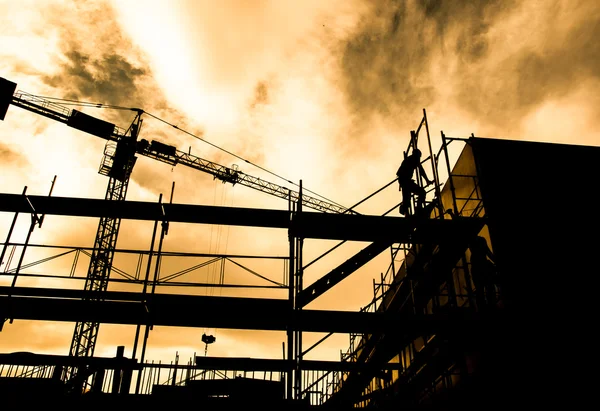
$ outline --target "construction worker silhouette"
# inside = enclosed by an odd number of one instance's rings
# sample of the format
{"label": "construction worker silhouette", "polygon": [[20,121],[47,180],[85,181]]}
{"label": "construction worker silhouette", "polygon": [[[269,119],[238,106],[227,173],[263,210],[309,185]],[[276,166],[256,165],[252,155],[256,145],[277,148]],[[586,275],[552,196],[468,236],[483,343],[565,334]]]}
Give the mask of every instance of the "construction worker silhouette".
{"label": "construction worker silhouette", "polygon": [[420,186],[413,180],[413,176],[416,170],[418,170],[420,174],[426,181],[428,186],[433,183],[427,176],[421,164],[421,150],[414,148],[411,155],[410,155],[405,158],[398,169],[396,174],[398,178],[399,188],[402,193],[402,202],[400,206],[400,213],[407,216],[410,212],[410,206],[412,195],[417,195],[417,208],[414,213],[418,213],[424,206],[426,193],[425,188]]}
{"label": "construction worker silhouette", "polygon": [[470,260],[471,266],[471,274],[475,288],[476,302],[479,310],[494,307],[496,303],[496,291],[494,286],[496,275],[496,269],[494,256],[489,247],[486,239],[481,236],[477,236],[471,243],[469,247],[471,254]]}

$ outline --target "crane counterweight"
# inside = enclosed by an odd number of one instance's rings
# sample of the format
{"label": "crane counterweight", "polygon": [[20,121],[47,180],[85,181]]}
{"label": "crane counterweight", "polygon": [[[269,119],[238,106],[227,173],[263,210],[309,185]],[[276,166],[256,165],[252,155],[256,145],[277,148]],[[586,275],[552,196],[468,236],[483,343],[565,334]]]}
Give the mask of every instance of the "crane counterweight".
{"label": "crane counterweight", "polygon": [[13,95],[16,89],[17,84],[3,78],[0,78],[0,120],[4,120],[6,114],[9,106],[12,100]]}
{"label": "crane counterweight", "polygon": [[115,124],[99,119],[74,109],[69,117],[67,121],[67,125],[74,128],[105,139],[110,139],[114,132],[115,128]]}

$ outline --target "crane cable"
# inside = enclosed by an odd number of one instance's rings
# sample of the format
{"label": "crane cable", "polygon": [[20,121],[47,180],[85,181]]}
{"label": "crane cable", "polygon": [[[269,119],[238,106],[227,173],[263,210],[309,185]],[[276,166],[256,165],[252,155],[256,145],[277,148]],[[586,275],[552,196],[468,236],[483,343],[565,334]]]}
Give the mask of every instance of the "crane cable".
{"label": "crane cable", "polygon": [[[146,114],[151,117],[184,133],[194,138],[204,142],[246,163],[264,171],[295,186],[299,187],[299,184],[293,182],[284,177],[250,161],[212,143],[211,142],[157,116],[142,109],[100,103],[86,102],[75,100],[41,96],[37,96],[45,99],[59,101],[65,105],[74,105],[98,108],[103,108],[119,110],[136,111]],[[303,187],[302,189],[324,200],[341,208],[345,208],[344,206],[333,201],[313,191]]]}

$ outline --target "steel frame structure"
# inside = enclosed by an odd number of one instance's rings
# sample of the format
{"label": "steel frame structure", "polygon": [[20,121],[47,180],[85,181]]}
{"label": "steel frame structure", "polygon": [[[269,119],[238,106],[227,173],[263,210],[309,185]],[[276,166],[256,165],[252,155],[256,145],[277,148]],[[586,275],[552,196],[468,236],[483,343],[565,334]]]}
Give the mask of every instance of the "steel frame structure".
{"label": "steel frame structure", "polygon": [[[137,135],[141,126],[141,109],[129,130],[125,132],[113,125],[107,133],[106,124],[101,124],[101,131],[93,130],[76,118],[79,112],[67,111],[51,101],[24,93],[13,95],[13,104],[114,142],[125,151],[125,163],[119,166],[118,177],[111,175],[112,167],[106,165],[117,158],[116,153],[101,165],[110,178],[105,200],[27,197],[0,194],[2,211],[29,212],[32,203],[37,213],[65,215],[83,215],[100,218],[84,293],[71,300],[60,295],[59,300],[47,295],[43,298],[28,296],[32,291],[11,287],[1,299],[11,318],[30,318],[35,307],[47,319],[59,319],[77,322],[70,353],[72,357],[93,356],[99,323],[114,321],[147,326],[155,324],[182,325],[161,301],[164,297],[154,294],[154,281],[151,301],[146,298],[146,282],[142,296],[119,297],[106,291],[121,219],[130,218],[154,221],[162,223],[161,238],[166,234],[165,225],[173,221],[277,227],[287,229],[290,247],[288,289],[288,299],[277,303],[282,305],[277,311],[283,314],[276,324],[262,322],[250,328],[255,329],[278,329],[286,331],[288,337],[287,358],[282,369],[287,372],[286,385],[287,398],[300,400],[311,394],[310,390],[320,379],[304,384],[303,374],[315,366],[303,356],[315,346],[303,351],[302,331],[345,332],[355,337],[370,335],[367,344],[382,344],[375,334],[394,343],[455,325],[452,318],[411,313],[405,317],[418,326],[399,333],[394,330],[392,316],[398,321],[398,314],[361,311],[357,313],[325,313],[304,309],[306,305],[330,289],[358,268],[389,247],[394,257],[393,244],[417,244],[421,247],[435,246],[452,239],[456,244],[440,264],[452,264],[471,238],[481,230],[483,220],[471,218],[448,220],[440,202],[431,204],[430,211],[436,216],[428,220],[387,217],[365,216],[335,204],[312,199],[302,194],[302,181],[298,193],[249,177],[238,171],[199,159],[167,145],[167,151],[155,150],[149,142],[138,146]],[[289,201],[288,211],[260,210],[240,210],[204,207],[202,212],[196,207],[162,203],[158,206],[136,202],[126,202],[127,181],[137,153],[174,165],[181,163],[208,173],[224,182],[245,184]],[[374,242],[351,259],[306,288],[303,283],[303,245],[306,238],[370,241]],[[375,370],[387,369],[387,365],[371,357],[369,363],[360,360],[368,351],[363,342],[347,358],[356,359],[350,367],[341,371],[340,377],[332,381],[334,397],[339,398],[342,387],[352,386],[353,396],[361,393],[363,386]],[[433,154],[426,113],[423,109],[423,117],[416,131],[412,131],[408,151],[417,147],[419,130],[425,127],[430,156],[423,161],[431,161],[436,199],[441,195],[438,168],[439,155]],[[250,319],[236,323],[222,317],[225,326],[243,328],[253,323]],[[449,180],[452,193],[455,218],[460,216],[450,175]],[[352,374],[362,376],[357,384],[345,382]],[[304,212],[303,205],[326,213]],[[449,167],[444,133],[442,147]],[[124,313],[123,308],[129,314],[115,318],[115,312]],[[388,291],[381,296],[383,301],[393,287],[389,283]],[[148,309],[153,315],[151,320],[143,313]],[[264,302],[243,303],[260,307]],[[350,373],[359,368],[361,373]],[[187,326],[200,326],[192,323]]]}
{"label": "steel frame structure", "polygon": [[[0,77],[0,108],[2,121],[10,103],[11,104],[107,140],[104,158],[99,173],[109,177],[105,199],[119,202],[125,199],[130,175],[136,160],[136,153],[173,165],[180,164],[205,172],[224,182],[234,184],[239,183],[268,194],[300,204],[305,201],[307,207],[326,212],[356,214],[353,210],[328,201],[301,195],[289,189],[243,173],[236,168],[228,168],[181,151],[157,141],[137,140],[142,123],[141,117],[144,111],[140,109],[131,109],[137,113],[130,127],[125,131],[111,123],[95,118],[76,110],[72,110],[56,102],[56,100],[19,91],[15,92],[16,84]],[[120,219],[104,216],[100,219],[85,286],[85,290],[94,291],[101,291],[106,289],[118,236]],[[81,322],[76,324],[69,352],[70,356],[93,356],[100,323]],[[66,369],[62,377],[66,380],[73,378],[77,374],[77,369]],[[161,240],[166,233],[163,225]]]}
{"label": "steel frame structure", "polygon": [[[229,209],[225,207],[190,206],[164,203],[164,212],[153,203],[101,200],[29,196],[27,201],[20,195],[2,194],[2,211],[26,212],[31,202],[40,213],[63,215],[86,215],[90,217],[109,215],[113,218],[131,218],[161,221],[165,218],[170,221],[215,223],[228,221],[241,225],[266,226],[287,229],[290,241],[290,259],[294,268],[290,273],[289,289],[293,299],[284,304],[291,310],[283,322],[290,321],[294,318],[311,318],[300,329],[289,325],[282,327],[288,331],[291,342],[288,348],[295,363],[287,380],[288,387],[293,382],[290,395],[295,398],[304,397],[302,376],[307,370],[302,357],[308,350],[302,351],[302,331],[346,332],[355,333],[373,332],[364,327],[394,323],[389,319],[374,320],[366,313],[347,316],[348,320],[329,318],[321,313],[304,310],[303,305],[295,303],[304,290],[301,281],[301,260],[298,256],[305,238],[353,239],[377,241],[408,242],[412,238],[422,242],[433,241],[437,238],[455,238],[459,232],[478,230],[479,224],[471,220],[442,220],[410,221],[404,218],[357,215],[326,214],[298,211],[292,213],[273,210],[255,210],[248,212],[243,209]],[[13,296],[13,313],[18,305],[31,306],[34,301],[43,313],[52,313],[51,305],[42,308],[40,300],[23,300],[17,304],[17,291],[13,289],[9,294]],[[105,301],[109,294],[104,291],[94,300],[104,308],[92,311],[96,316],[100,313],[110,314],[109,303]],[[355,324],[357,328],[334,328],[332,324]],[[439,322],[429,318],[425,323],[438,326],[449,319],[444,319]],[[124,321],[123,306],[119,306],[119,321]],[[129,323],[144,323],[143,318],[133,318]],[[115,321],[108,318],[97,318],[98,323]],[[332,287],[314,288],[320,294]],[[83,312],[81,308],[74,307],[66,312]],[[85,303],[77,297],[73,304]],[[270,312],[285,312],[280,309],[269,309]],[[172,318],[168,323],[177,315],[173,314],[161,318]],[[354,227],[350,232],[343,227]],[[234,326],[241,328],[243,322]],[[55,304],[51,301],[44,300],[49,304]],[[111,294],[110,301],[116,297]],[[364,314],[365,320],[359,320]],[[266,315],[255,315],[259,318]],[[328,226],[327,231],[321,229]]]}

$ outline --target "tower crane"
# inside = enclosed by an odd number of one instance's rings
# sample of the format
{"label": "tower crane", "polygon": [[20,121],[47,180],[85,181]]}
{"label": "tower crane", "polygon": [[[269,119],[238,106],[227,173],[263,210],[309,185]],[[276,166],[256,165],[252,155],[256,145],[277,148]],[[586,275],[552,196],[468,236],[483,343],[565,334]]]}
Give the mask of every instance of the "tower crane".
{"label": "tower crane", "polygon": [[[75,109],[71,109],[48,98],[19,91],[11,91],[16,89],[16,84],[0,77],[0,120],[3,120],[9,104],[16,106],[63,123],[69,126],[107,140],[107,144],[99,173],[122,181],[127,178],[136,160],[135,154],[143,155],[174,166],[181,164],[209,174],[225,183],[240,184],[280,198],[297,202],[300,197],[298,192],[245,173],[234,167],[227,167],[180,150],[175,147],[156,140],[149,141],[145,139],[137,140],[142,121],[141,116],[145,112],[141,109],[129,109],[136,112],[136,116],[129,128],[125,130],[109,122],[94,117]],[[357,213],[353,210],[332,202],[309,196],[302,193],[302,206],[318,211],[336,213]]]}
{"label": "tower crane", "polygon": [[[62,123],[79,130],[107,140],[104,156],[99,169],[99,173],[109,177],[105,200],[121,201],[125,200],[129,178],[136,161],[136,153],[174,166],[181,164],[209,174],[225,183],[240,184],[280,198],[297,202],[300,198],[303,206],[322,212],[339,213],[356,213],[340,205],[299,193],[284,187],[244,173],[236,168],[229,168],[182,151],[173,146],[154,140],[138,139],[144,113],[143,109],[130,109],[136,113],[130,126],[125,130],[111,123],[58,103],[53,99],[35,95],[16,90],[16,83],[0,77],[0,121],[4,119],[10,104]],[[100,219],[85,284],[85,291],[106,291],[121,219],[106,217]],[[76,323],[70,349],[69,355],[77,357],[89,357],[93,356],[100,323],[92,321]],[[63,380],[75,379],[77,370],[66,370]],[[88,299],[97,299],[98,293],[87,293],[95,296]]]}

